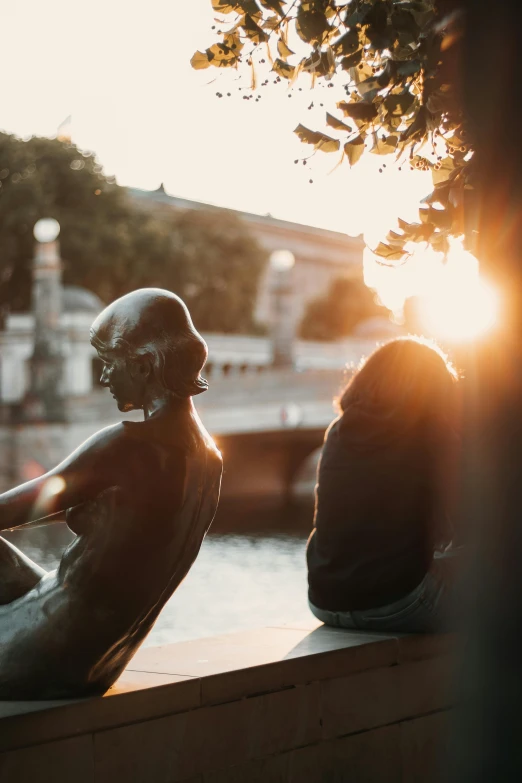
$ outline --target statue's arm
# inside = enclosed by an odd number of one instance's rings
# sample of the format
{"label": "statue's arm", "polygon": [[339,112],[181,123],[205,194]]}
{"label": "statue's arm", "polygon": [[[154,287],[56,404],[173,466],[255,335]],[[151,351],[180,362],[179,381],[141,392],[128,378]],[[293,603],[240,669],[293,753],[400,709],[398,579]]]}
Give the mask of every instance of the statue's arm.
{"label": "statue's arm", "polygon": [[89,500],[108,487],[117,484],[117,470],[125,453],[124,438],[122,426],[118,424],[100,431],[86,441],[60,464],[39,478],[27,482],[0,495],[0,530],[5,530],[50,517]]}

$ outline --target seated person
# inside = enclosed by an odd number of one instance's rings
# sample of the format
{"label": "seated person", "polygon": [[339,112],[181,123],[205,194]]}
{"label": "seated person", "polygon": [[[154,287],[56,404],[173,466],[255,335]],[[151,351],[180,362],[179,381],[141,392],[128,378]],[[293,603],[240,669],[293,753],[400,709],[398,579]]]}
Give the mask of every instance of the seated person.
{"label": "seated person", "polygon": [[439,348],[417,338],[399,338],[377,349],[353,376],[340,397],[340,415],[328,428],[318,470],[314,527],[307,546],[310,609],[316,617],[328,625],[361,629],[427,632],[450,629],[457,557],[451,545],[453,533],[448,512],[455,478],[459,439],[457,432],[457,374]]}

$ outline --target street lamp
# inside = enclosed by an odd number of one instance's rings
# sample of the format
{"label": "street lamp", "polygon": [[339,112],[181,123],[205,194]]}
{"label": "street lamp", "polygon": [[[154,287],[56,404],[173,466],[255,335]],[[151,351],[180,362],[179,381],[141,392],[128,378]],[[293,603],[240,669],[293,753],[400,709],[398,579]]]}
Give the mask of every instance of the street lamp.
{"label": "street lamp", "polygon": [[42,218],[35,223],[33,230],[33,234],[38,243],[47,244],[55,241],[60,233],[60,224],[53,218]]}
{"label": "street lamp", "polygon": [[58,238],[60,231],[60,224],[53,218],[43,218],[37,221],[33,229],[35,244],[32,268],[32,309],[34,320],[34,335],[33,352],[30,362],[30,387],[24,403],[24,418],[29,420],[64,421],[63,378],[63,362],[62,339],[60,321],[62,305],[62,284],[61,280],[62,268]]}
{"label": "street lamp", "polygon": [[294,368],[294,362],[295,320],[294,316],[293,287],[293,270],[295,263],[294,253],[286,249],[277,249],[270,254],[270,268],[272,272],[272,304],[273,308],[272,319],[272,366],[280,368]]}

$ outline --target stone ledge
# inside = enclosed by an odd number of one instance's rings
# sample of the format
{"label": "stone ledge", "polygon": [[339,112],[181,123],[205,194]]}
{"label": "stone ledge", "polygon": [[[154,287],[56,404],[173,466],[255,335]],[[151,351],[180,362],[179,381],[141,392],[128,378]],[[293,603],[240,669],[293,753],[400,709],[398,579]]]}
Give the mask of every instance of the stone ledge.
{"label": "stone ledge", "polygon": [[[47,702],[0,702],[0,776],[25,781],[26,770],[41,766],[41,773],[34,780],[68,781],[72,762],[64,757],[77,756],[79,773],[74,778],[98,783],[113,780],[171,783],[195,778],[204,781],[227,779],[223,770],[249,771],[274,769],[274,780],[296,780],[295,771],[304,759],[325,759],[332,748],[334,762],[356,749],[379,743],[394,732],[387,729],[449,708],[449,656],[454,640],[451,636],[423,637],[355,632],[328,628],[313,620],[305,627],[268,628],[140,650],[115,686],[102,698]],[[415,764],[422,764],[424,746],[434,746],[437,720],[427,721],[431,737],[412,729],[405,737],[403,754],[415,755]],[[368,735],[364,741],[354,739],[361,733]],[[288,753],[293,754],[290,773]]]}

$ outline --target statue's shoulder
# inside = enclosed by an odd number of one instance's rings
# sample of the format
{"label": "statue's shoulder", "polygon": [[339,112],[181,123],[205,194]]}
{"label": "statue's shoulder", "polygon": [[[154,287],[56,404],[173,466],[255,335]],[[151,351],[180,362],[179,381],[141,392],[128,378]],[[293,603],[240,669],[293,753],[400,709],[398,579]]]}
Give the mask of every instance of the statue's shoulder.
{"label": "statue's shoulder", "polygon": [[128,433],[123,422],[120,422],[101,429],[86,439],[72,454],[70,458],[89,457],[115,456],[118,451],[125,451],[126,445],[129,441]]}

